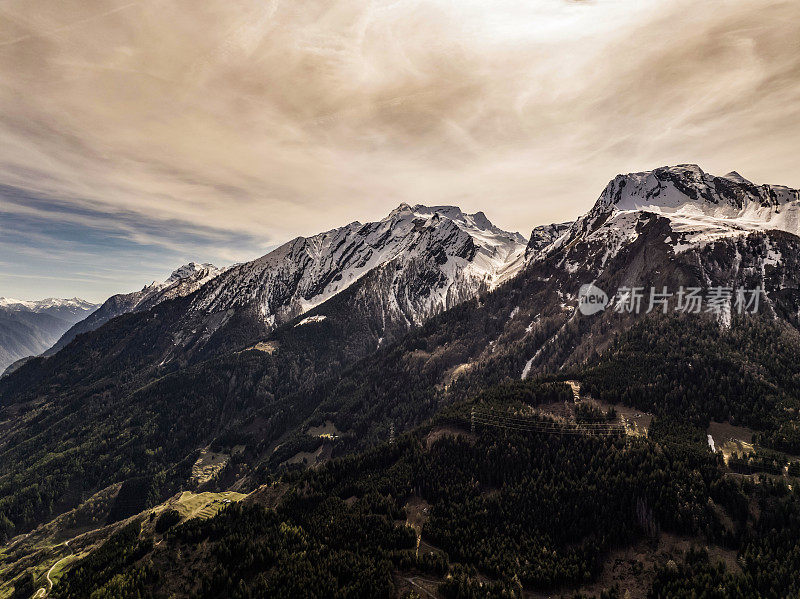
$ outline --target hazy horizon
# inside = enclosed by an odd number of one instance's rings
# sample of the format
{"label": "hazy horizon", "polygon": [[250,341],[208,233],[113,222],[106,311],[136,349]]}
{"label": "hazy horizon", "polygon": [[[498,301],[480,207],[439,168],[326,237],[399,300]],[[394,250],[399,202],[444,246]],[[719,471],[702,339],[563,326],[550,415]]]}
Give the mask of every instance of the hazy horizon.
{"label": "hazy horizon", "polygon": [[76,296],[95,302],[167,277],[175,267],[190,261],[224,265],[253,258],[294,237],[311,235],[352,221],[378,221],[399,204],[456,205],[468,213],[483,211],[496,226],[528,236],[533,226],[573,219],[588,209],[614,175],[691,162],[719,176],[734,170],[755,182],[800,187],[797,146],[800,135],[800,4],[786,0],[727,0],[709,3],[656,0],[502,0],[489,4],[475,0],[304,2],[210,0],[201,6],[186,0],[65,0],[59,3],[13,0],[0,6],[0,296],[27,299]]}

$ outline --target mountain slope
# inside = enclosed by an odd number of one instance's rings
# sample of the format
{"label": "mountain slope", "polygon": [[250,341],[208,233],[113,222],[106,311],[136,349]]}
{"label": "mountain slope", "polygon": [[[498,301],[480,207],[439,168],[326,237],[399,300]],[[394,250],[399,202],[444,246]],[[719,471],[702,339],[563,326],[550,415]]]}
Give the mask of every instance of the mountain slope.
{"label": "mountain slope", "polygon": [[[557,232],[549,244],[540,244],[536,252],[528,252],[528,269],[542,280],[541,289],[549,289],[549,298],[528,315],[521,311],[518,317],[535,319],[542,310],[559,306],[561,323],[544,346],[528,350],[527,373],[579,363],[590,353],[604,347],[610,334],[629,325],[635,315],[617,313],[619,289],[641,288],[643,295],[643,311],[647,311],[652,290],[668,290],[668,311],[677,309],[680,288],[699,287],[706,296],[713,287],[731,288],[715,316],[725,325],[737,311],[736,291],[761,290],[759,312],[785,319],[795,327],[800,325],[800,287],[797,268],[800,263],[800,229],[794,215],[800,210],[800,192],[782,186],[753,185],[736,174],[715,178],[694,165],[684,165],[614,177],[587,214]],[[575,309],[581,285],[591,283],[608,294],[610,304],[604,313],[584,318]]]}
{"label": "mountain slope", "polygon": [[[297,425],[305,410],[291,408],[298,390],[331,377],[405,332],[423,319],[498,283],[519,263],[525,245],[519,236],[498,231],[482,215],[463,215],[458,209],[401,206],[382,222],[348,227],[307,240],[296,240],[261,259],[229,270],[188,296],[160,302],[148,311],[126,313],[75,339],[52,357],[31,361],[0,384],[6,435],[0,443],[0,452],[8,459],[32,459],[31,469],[20,470],[16,486],[31,475],[38,479],[38,493],[49,499],[43,502],[20,493],[0,505],[21,529],[72,504],[81,493],[130,476],[134,470],[145,476],[169,469],[218,435],[262,410],[269,414],[268,427],[278,436]],[[50,442],[30,446],[25,442],[38,428],[46,430],[48,438],[65,440],[71,466],[52,467]],[[328,300],[276,329],[272,322],[319,300],[320,295],[332,294]],[[163,450],[151,455],[148,447],[160,445]],[[166,477],[170,485],[175,482],[176,471]],[[329,251],[310,251],[321,244]],[[97,437],[113,440],[109,446]]]}
{"label": "mountain slope", "polygon": [[188,295],[224,271],[210,264],[198,264],[191,262],[173,271],[168,279],[160,283],[153,282],[139,291],[126,294],[117,294],[108,299],[86,318],[76,323],[57,340],[43,355],[49,356],[56,353],[79,334],[95,330],[113,318],[129,312],[146,310],[166,300]]}
{"label": "mountain slope", "polygon": [[[432,421],[379,447],[269,482],[211,517],[187,513],[180,494],[93,539],[85,535],[70,543],[74,551],[89,555],[69,570],[54,589],[54,597],[108,595],[123,598],[184,596],[190,588],[192,597],[334,596],[340,593],[390,598],[415,589],[447,597],[512,597],[531,590],[552,597],[584,597],[605,589],[604,597],[624,596],[793,596],[799,587],[800,496],[779,477],[737,475],[704,444],[700,428],[700,442],[680,434],[682,429],[666,419],[652,422],[649,436],[630,433],[600,434],[550,414],[553,404],[566,411],[574,392],[564,383],[526,381],[492,387],[442,411]],[[474,408],[496,414],[494,419],[474,421],[470,416]],[[660,346],[642,348],[647,361],[659,358]],[[596,405],[585,398],[570,408]],[[787,477],[796,486],[800,469]],[[696,544],[706,549],[685,551]],[[722,556],[727,564],[713,563]]]}
{"label": "mountain slope", "polygon": [[[48,360],[35,360],[0,385],[5,417],[36,406],[36,410],[12,422],[0,452],[4,462],[18,464],[16,488],[38,481],[38,491],[48,500],[9,494],[0,505],[21,529],[48,515],[46,508],[27,521],[27,504],[69,506],[78,491],[85,493],[138,473],[159,481],[155,496],[186,484],[183,464],[212,441],[225,452],[244,445],[242,485],[270,472],[295,455],[322,447],[305,432],[330,420],[339,432],[338,453],[370,446],[431,416],[439,407],[504,380],[584,365],[639,317],[611,310],[586,318],[575,311],[579,286],[590,281],[609,291],[623,285],[762,285],[766,292],[764,315],[797,324],[799,237],[782,231],[750,231],[676,252],[670,218],[650,211],[615,211],[606,205],[601,219],[598,211],[555,233],[526,260],[522,270],[489,293],[493,280],[484,273],[465,287],[479,294],[409,330],[409,323],[433,298],[445,304],[452,284],[445,266],[460,264],[474,272],[478,268],[460,254],[470,243],[454,220],[427,214],[394,221],[415,243],[364,273],[324,302],[279,325],[275,323],[342,283],[333,273],[350,272],[381,247],[367,242],[372,229],[349,227],[339,233],[354,249],[327,261],[317,259],[305,241],[293,242],[269,259],[252,262],[234,278],[227,273],[189,296],[161,303],[148,312],[125,315],[82,337]],[[510,252],[497,270],[496,282],[525,259]],[[70,449],[55,468],[47,461],[55,446]],[[41,430],[47,430],[47,444],[34,441]],[[780,253],[781,261],[770,257],[767,246]],[[217,312],[202,308],[218,300]],[[295,306],[283,314],[273,306]],[[453,240],[440,253],[441,239]]]}
{"label": "mountain slope", "polygon": [[0,374],[10,365],[21,359],[40,354],[49,347],[67,329],[76,322],[82,319],[96,309],[96,305],[77,298],[63,299],[50,298],[38,301],[28,301],[0,298]]}
{"label": "mountain slope", "polygon": [[457,208],[448,206],[428,207],[402,204],[381,221],[363,225],[358,222],[308,238],[297,238],[255,261],[233,267],[213,285],[204,288],[192,304],[195,310],[212,313],[254,305],[265,322],[271,326],[285,322],[341,292],[372,270],[389,265],[398,273],[413,265],[420,270],[418,282],[395,277],[385,291],[393,296],[392,307],[410,323],[418,324],[434,313],[447,308],[475,294],[477,290],[491,289],[514,272],[512,265],[521,252],[525,240],[518,234],[505,232],[493,226],[483,214],[465,215]]}

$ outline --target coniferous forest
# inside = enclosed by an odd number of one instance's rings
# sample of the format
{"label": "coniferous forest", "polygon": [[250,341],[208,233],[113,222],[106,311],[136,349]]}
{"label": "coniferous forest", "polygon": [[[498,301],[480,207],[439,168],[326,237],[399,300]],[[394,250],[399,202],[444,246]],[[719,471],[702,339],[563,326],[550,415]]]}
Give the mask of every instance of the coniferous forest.
{"label": "coniferous forest", "polygon": [[[648,597],[790,597],[800,591],[800,480],[764,473],[743,476],[708,449],[697,415],[681,416],[682,400],[657,412],[648,437],[613,434],[543,432],[544,424],[558,428],[552,421],[523,419],[534,408],[572,400],[567,384],[538,380],[497,385],[476,396],[444,408],[428,423],[369,450],[338,458],[317,469],[293,469],[265,476],[261,493],[271,499],[253,498],[223,509],[215,518],[164,525],[165,515],[149,525],[146,511],[68,571],[54,592],[54,597],[167,597],[185,590],[195,597],[391,597],[407,586],[406,579],[435,580],[442,597],[516,597],[522,590],[567,594],[600,578],[610,555],[630,545],[654,543],[662,535],[692,539],[692,546],[678,558],[651,565],[648,575]],[[641,332],[632,331],[608,357],[586,372],[595,390],[610,370],[609,362],[624,354],[629,342],[641,349]],[[470,417],[477,408],[511,415],[527,425],[473,424]],[[712,557],[721,551],[736,557],[731,565]],[[678,337],[683,332],[677,323],[661,323]],[[601,596],[620,596],[618,587],[611,585]],[[414,518],[421,505],[426,507],[422,524]],[[713,403],[696,411],[719,409]]]}

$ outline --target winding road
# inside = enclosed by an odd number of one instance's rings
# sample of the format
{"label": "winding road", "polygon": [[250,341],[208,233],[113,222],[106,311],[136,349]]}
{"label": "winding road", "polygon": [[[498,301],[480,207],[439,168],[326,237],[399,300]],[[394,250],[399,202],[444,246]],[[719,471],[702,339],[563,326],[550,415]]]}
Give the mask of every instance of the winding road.
{"label": "winding road", "polygon": [[[48,584],[48,588],[46,589],[43,587],[39,588],[34,596],[34,599],[40,599],[44,597],[51,591],[53,586],[53,582],[50,576],[53,571],[58,564],[67,559],[71,557],[71,554],[59,560],[55,563],[51,567],[46,574],[46,579]],[[62,544],[69,549],[68,545],[69,541],[66,541]]]}

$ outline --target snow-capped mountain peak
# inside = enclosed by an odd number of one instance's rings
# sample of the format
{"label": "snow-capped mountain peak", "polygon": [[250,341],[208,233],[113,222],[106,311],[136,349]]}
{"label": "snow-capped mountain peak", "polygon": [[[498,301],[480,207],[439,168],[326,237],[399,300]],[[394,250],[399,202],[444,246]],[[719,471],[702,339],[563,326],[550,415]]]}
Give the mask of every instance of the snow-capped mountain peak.
{"label": "snow-capped mountain peak", "polygon": [[190,295],[225,270],[210,264],[199,264],[191,262],[174,270],[166,280],[145,285],[141,290],[130,293],[111,296],[95,311],[66,331],[44,355],[52,355],[70,342],[76,335],[97,329],[110,320],[126,313],[149,309],[164,301]]}
{"label": "snow-capped mountain peak", "polygon": [[598,215],[610,211],[645,211],[660,214],[689,224],[693,221],[702,226],[703,222],[717,221],[711,224],[726,225],[734,229],[779,229],[800,235],[800,192],[783,186],[769,185],[754,185],[736,172],[720,177],[706,173],[698,165],[680,165],[673,167],[663,167],[651,171],[618,176],[609,183],[590,214]]}
{"label": "snow-capped mountain peak", "polygon": [[31,309],[35,306],[36,302],[32,301],[25,300],[21,300],[13,298],[0,297],[0,307],[12,307],[22,309]]}
{"label": "snow-capped mountain peak", "polygon": [[711,175],[696,165],[687,164],[616,176],[606,187],[590,211],[570,226],[569,231],[533,255],[534,259],[559,250],[580,238],[594,243],[604,251],[603,263],[624,245],[637,237],[638,224],[654,215],[667,219],[672,233],[666,238],[676,253],[722,239],[739,237],[755,231],[778,230],[800,235],[800,191],[783,186],[775,185],[755,185],[734,171],[722,177]]}
{"label": "snow-capped mountain peak", "polygon": [[732,171],[723,176],[728,179],[737,183],[748,185],[753,185],[753,183],[745,178],[736,171]]}
{"label": "snow-capped mountain peak", "polygon": [[[418,204],[412,207],[407,204],[402,204],[390,213],[389,218],[410,215],[414,218],[431,217],[435,215],[455,223],[462,229],[467,231],[471,234],[483,236],[487,243],[500,244],[505,243],[508,238],[523,244],[527,241],[520,233],[504,231],[491,222],[482,211],[472,214],[465,214],[457,206],[426,206]],[[491,233],[492,236],[486,237],[486,233]]]}
{"label": "snow-capped mountain peak", "polygon": [[191,262],[175,269],[167,279],[162,282],[156,282],[144,287],[134,307],[138,309],[150,307],[165,300],[184,296],[193,292],[225,270],[208,263],[202,264]]}
{"label": "snow-capped mountain peak", "polygon": [[[469,297],[480,289],[491,288],[512,274],[521,264],[519,257],[524,253],[525,239],[518,233],[509,233],[494,226],[483,213],[465,214],[456,206],[412,206],[404,202],[379,221],[364,224],[357,222],[310,237],[298,237],[255,261],[234,266],[213,284],[205,288],[194,304],[196,311],[213,312],[248,306],[256,308],[264,321],[271,326],[290,319],[320,304],[349,287],[367,274],[391,264],[397,269],[395,284],[391,291],[404,297],[395,298],[411,321],[421,321],[423,314],[414,314],[417,309],[428,315]],[[428,270],[425,284],[410,294],[400,290],[403,267],[411,265]]]}
{"label": "snow-capped mountain peak", "polygon": [[0,307],[18,310],[24,310],[39,313],[55,310],[64,311],[86,311],[94,308],[98,305],[76,297],[70,299],[54,298],[47,298],[40,300],[21,300],[10,298],[0,297]]}
{"label": "snow-capped mountain peak", "polygon": [[193,278],[198,278],[202,279],[208,277],[213,274],[218,274],[222,270],[209,263],[198,264],[194,262],[189,262],[189,263],[181,266],[173,271],[167,281],[167,282],[171,282]]}

